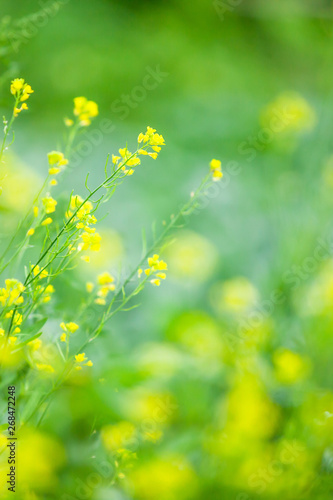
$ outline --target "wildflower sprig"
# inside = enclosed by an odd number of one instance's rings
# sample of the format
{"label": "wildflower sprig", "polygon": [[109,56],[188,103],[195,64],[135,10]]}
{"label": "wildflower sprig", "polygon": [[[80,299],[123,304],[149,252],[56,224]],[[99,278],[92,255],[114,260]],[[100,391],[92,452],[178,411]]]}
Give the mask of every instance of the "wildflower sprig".
{"label": "wildflower sprig", "polygon": [[4,118],[4,136],[1,147],[0,152],[0,163],[1,163],[4,151],[8,148],[6,145],[8,136],[12,128],[13,123],[15,119],[21,111],[29,109],[26,103],[32,93],[34,92],[29,84],[27,84],[23,78],[17,78],[12,81],[10,89],[11,93],[14,97],[15,101],[12,116],[9,122]]}
{"label": "wildflower sprig", "polygon": [[[139,147],[135,152],[130,154],[124,153],[123,161],[119,162],[114,162],[114,167],[111,174],[108,176],[108,159],[105,168],[105,180],[97,186],[94,190],[90,190],[86,184],[89,193],[84,200],[77,196],[71,197],[69,209],[66,213],[68,217],[63,226],[57,233],[52,240],[48,235],[49,242],[42,251],[36,263],[30,270],[25,280],[24,285],[26,288],[30,288],[34,281],[40,277],[41,273],[45,272],[56,259],[60,259],[57,275],[60,270],[64,271],[68,266],[68,262],[73,253],[89,249],[95,251],[99,251],[101,238],[100,236],[91,225],[96,223],[96,219],[93,214],[96,210],[101,202],[108,200],[120,180],[131,174],[127,167],[136,165],[141,162],[137,156],[139,153]],[[46,196],[43,200],[44,210],[47,215],[55,211],[56,202],[51,196]],[[13,320],[10,324],[6,335],[7,339],[9,337],[14,323],[16,309],[14,309]],[[93,200],[94,195],[98,193],[103,187],[105,191],[99,199],[95,203]],[[159,144],[165,143],[163,137],[159,135]],[[151,142],[149,139],[144,147],[148,148],[151,147]],[[38,273],[34,272],[35,268],[38,268]],[[42,223],[52,218],[48,217]],[[124,150],[120,150],[121,155]]]}
{"label": "wildflower sprig", "polygon": [[[76,137],[82,126],[86,127],[91,123],[91,119],[98,115],[98,105],[93,101],[89,101],[85,98],[74,98],[74,115],[78,115],[77,123],[72,127],[73,121],[69,124],[66,118],[65,124],[71,127],[64,147],[65,153],[58,151],[52,151],[48,154],[49,174],[46,178],[41,188],[34,199],[33,208],[29,210],[20,222],[17,229],[0,259],[0,274],[15,260],[16,256],[23,253],[28,246],[30,238],[34,235],[38,227],[49,227],[53,222],[53,218],[46,213],[43,206],[42,197],[49,194],[53,187],[57,185],[61,176],[66,170],[69,164],[74,147]],[[22,89],[16,89],[22,85],[22,79],[17,79],[12,82],[11,89],[15,93],[16,99],[15,107],[17,107],[21,99],[27,100],[26,96],[31,94],[32,90],[30,86],[24,82]],[[14,252],[11,249],[21,230],[28,221],[29,226],[26,230],[26,239],[21,241]],[[84,112],[90,116],[90,122],[81,123],[82,113],[77,113],[79,102],[83,103],[84,100],[88,104]],[[15,118],[14,112],[9,126],[5,129],[6,133],[3,143],[3,150],[5,147],[6,139],[12,124]],[[7,262],[4,261],[5,257],[10,250],[12,255]],[[0,162],[2,155],[2,150],[0,156]]]}
{"label": "wildflower sprig", "polygon": [[[85,185],[87,190],[85,197],[72,192],[68,200],[67,208],[63,208],[54,195],[52,189],[69,164],[76,133],[88,126],[98,114],[98,104],[83,97],[74,98],[74,119],[66,119],[66,125],[69,130],[67,142],[63,149],[52,150],[48,155],[48,172],[45,182],[35,198],[33,206],[26,219],[29,224],[23,241],[18,247],[22,259],[31,237],[37,244],[39,235],[43,242],[36,258],[25,266],[25,280],[19,281],[14,279],[8,280],[0,291],[0,354],[21,353],[34,374],[43,375],[45,392],[41,396],[38,402],[30,401],[30,409],[24,422],[32,419],[69,376],[75,373],[92,368],[93,362],[89,357],[86,347],[102,333],[106,324],[119,312],[137,307],[137,297],[147,285],[160,286],[166,278],[168,265],[160,256],[168,242],[169,233],[183,224],[183,219],[198,207],[199,199],[210,183],[222,177],[221,164],[217,159],[211,162],[209,172],[199,187],[176,215],[172,216],[158,237],[153,236],[151,245],[137,265],[124,280],[107,272],[97,275],[95,282],[87,285],[88,300],[80,315],[59,322],[56,337],[57,358],[50,361],[44,355],[43,341],[39,339],[46,320],[44,313],[55,290],[53,283],[56,278],[78,262],[77,257],[89,262],[87,251],[100,251],[101,237],[97,229],[99,208],[101,203],[107,202],[127,176],[132,176],[145,155],[155,160],[165,144],[163,136],[150,127],[138,136],[136,149],[129,150],[127,144],[105,162],[105,179],[96,187],[90,188],[87,177]],[[23,82],[23,87],[15,89],[14,97],[24,104],[33,90]],[[87,321],[89,308],[94,308],[98,317],[94,325]],[[44,413],[38,418],[41,423]]]}

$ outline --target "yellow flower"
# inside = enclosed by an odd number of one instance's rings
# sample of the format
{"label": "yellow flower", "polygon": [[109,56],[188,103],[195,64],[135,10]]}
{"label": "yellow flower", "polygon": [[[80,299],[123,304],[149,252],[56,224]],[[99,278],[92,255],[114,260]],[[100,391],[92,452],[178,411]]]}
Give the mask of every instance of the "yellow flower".
{"label": "yellow flower", "polygon": [[[140,133],[138,137],[138,144],[144,143],[143,144],[140,150],[139,148],[138,154],[143,155],[148,155],[154,159],[157,159],[158,154],[161,150],[161,146],[165,145],[164,139],[162,135],[156,133],[156,130],[148,126],[146,133]],[[153,152],[147,151],[150,147]]]}
{"label": "yellow flower", "polygon": [[67,337],[66,333],[62,333],[64,334],[61,334],[60,338],[61,342],[66,342]]}
{"label": "yellow flower", "polygon": [[67,118],[64,119],[65,124],[67,127],[71,127],[74,123],[75,122],[71,119]]}
{"label": "yellow flower", "polygon": [[47,155],[48,157],[48,161],[50,166],[56,165],[59,166],[63,166],[68,164],[68,160],[64,158],[64,154],[58,151],[52,151]]}
{"label": "yellow flower", "polygon": [[274,353],[273,358],[274,363],[276,371],[276,376],[278,380],[282,383],[287,384],[292,384],[304,379],[307,374],[309,370],[309,363],[307,359],[303,358],[299,355],[287,349],[280,349]]}
{"label": "yellow flower", "polygon": [[17,78],[13,80],[11,84],[11,88],[10,89],[12,94],[15,95],[20,92],[23,88],[25,81],[23,78]]}
{"label": "yellow flower", "polygon": [[48,364],[38,363],[37,362],[36,367],[39,371],[42,371],[46,373],[53,373],[55,372],[54,368],[50,365]]}
{"label": "yellow flower", "polygon": [[159,256],[158,254],[154,254],[153,257],[148,258],[148,263],[150,267],[151,267],[155,266],[158,262]]}
{"label": "yellow flower", "polygon": [[49,214],[55,212],[57,201],[52,198],[51,196],[48,196],[42,199],[46,214]]}
{"label": "yellow flower", "polygon": [[34,206],[33,209],[34,218],[35,217],[37,217],[39,212],[39,210],[38,206]]}
{"label": "yellow flower", "polygon": [[100,298],[96,298],[94,302],[98,305],[105,305],[106,303],[105,299],[98,297]]}
{"label": "yellow flower", "polygon": [[214,159],[212,159],[210,163],[210,166],[211,170],[221,169],[221,161]]}
{"label": "yellow flower", "polygon": [[20,108],[14,107],[14,116],[17,117],[19,113],[23,110],[28,110],[28,107],[26,103],[23,103]]}
{"label": "yellow flower", "polygon": [[[76,367],[75,365],[76,370],[81,370],[82,368],[81,364],[82,365],[84,363],[84,366],[88,366],[89,367],[93,366],[93,365],[92,361],[88,360],[88,359],[85,354],[86,353],[81,353],[77,355],[75,355],[75,359]],[[87,361],[86,363],[83,362]]]}
{"label": "yellow flower", "polygon": [[[22,295],[25,289],[24,285],[16,279],[6,279],[5,284],[6,288],[0,288],[0,304],[3,306],[19,305],[23,303],[24,299]],[[20,315],[16,312],[15,319],[15,324],[21,324],[16,322]],[[11,310],[8,317],[12,316],[13,312]]]}
{"label": "yellow flower", "polygon": [[31,349],[33,351],[35,351],[39,349],[42,345],[42,341],[40,339],[36,339],[34,340],[29,342],[28,345]]}
{"label": "yellow flower", "polygon": [[114,279],[108,272],[104,272],[98,276],[98,283],[101,285],[106,285],[110,284],[114,282]]}
{"label": "yellow flower", "polygon": [[86,288],[87,292],[91,293],[92,292],[94,288],[94,284],[90,282],[87,282],[86,284]]}
{"label": "yellow flower", "polygon": [[60,326],[64,332],[67,332],[71,334],[76,332],[79,328],[79,327],[80,326],[73,322],[70,322],[66,323],[62,322],[60,325]]}
{"label": "yellow flower", "polygon": [[74,99],[74,115],[79,117],[80,125],[83,126],[88,126],[91,122],[91,118],[96,117],[99,113],[98,109],[98,105],[93,101],[89,101],[84,97],[78,97]]}
{"label": "yellow flower", "polygon": [[23,88],[22,94],[21,97],[21,102],[27,100],[30,96],[30,94],[34,92],[29,84],[25,84]]}
{"label": "yellow flower", "polygon": [[31,236],[35,233],[35,229],[34,228],[30,228],[27,232],[27,236]]}
{"label": "yellow flower", "polygon": [[158,279],[153,279],[152,278],[151,283],[156,286],[160,286],[160,280]]}
{"label": "yellow flower", "polygon": [[36,265],[35,267],[34,265],[33,272],[34,276],[36,276],[38,275],[40,279],[44,278],[48,276],[48,271],[44,269],[41,272],[40,270],[40,266]]}
{"label": "yellow flower", "polygon": [[41,224],[42,226],[46,226],[51,224],[53,222],[52,218],[49,217],[45,219]]}
{"label": "yellow flower", "polygon": [[87,250],[89,249],[96,252],[100,250],[101,243],[101,237],[98,232],[91,234],[87,232],[84,232],[81,236],[82,242],[79,246],[79,250]]}
{"label": "yellow flower", "polygon": [[263,126],[268,128],[277,133],[297,133],[312,130],[316,124],[317,120],[317,117],[315,112],[311,105],[299,94],[295,92],[286,92],[279,95],[262,110],[261,117],[261,122]]}
{"label": "yellow flower", "polygon": [[[159,259],[159,254],[154,254],[153,256],[148,258],[148,262],[149,268],[145,269],[144,272],[147,276],[154,275],[150,281],[154,286],[160,286],[161,280],[166,279],[166,273],[158,271],[162,271],[167,270],[167,265],[164,261]],[[140,278],[144,270],[140,269],[138,271],[138,277]]]}
{"label": "yellow flower", "polygon": [[210,161],[210,169],[212,173],[212,175],[213,181],[217,181],[221,179],[223,176],[223,174],[221,170],[221,161],[214,159]]}
{"label": "yellow flower", "polygon": [[[10,90],[14,97],[18,99],[22,102],[26,100],[30,97],[30,94],[34,92],[29,84],[25,83],[25,80],[22,78],[15,78],[11,83],[11,84]],[[27,109],[27,107],[22,107],[22,109]]]}
{"label": "yellow flower", "polygon": [[49,174],[52,175],[56,175],[61,171],[59,167],[51,167],[49,170]]}
{"label": "yellow flower", "polygon": [[[51,299],[51,294],[55,292],[53,285],[49,284],[42,290],[42,296],[43,294],[42,302],[45,303],[49,302]],[[37,287],[40,289],[42,289],[42,287]]]}

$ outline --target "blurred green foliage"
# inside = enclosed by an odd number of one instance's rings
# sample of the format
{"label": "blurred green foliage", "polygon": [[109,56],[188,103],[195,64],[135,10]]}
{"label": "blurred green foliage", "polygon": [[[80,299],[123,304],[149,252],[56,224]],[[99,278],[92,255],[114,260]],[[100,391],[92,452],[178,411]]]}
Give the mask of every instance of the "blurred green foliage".
{"label": "blurred green foliage", "polygon": [[[102,177],[105,157],[150,124],[163,134],[168,145],[156,164],[147,164],[119,189],[107,210],[110,214],[102,223],[106,247],[88,270],[85,264],[57,283],[56,309],[71,321],[80,303],[75,295],[97,271],[127,269],[140,259],[142,226],[149,230],[153,218],[159,228],[199,181],[212,157],[221,158],[226,174],[220,187],[203,201],[203,207],[176,236],[177,240],[166,252],[171,277],[161,289],[146,290],[141,307],[115,319],[88,354],[95,364],[90,375],[72,378],[54,399],[41,429],[27,429],[22,435],[22,478],[36,493],[30,499],[162,500],[197,499],[328,499],[332,498],[333,446],[332,327],[333,323],[332,210],[333,165],[332,158],[332,1],[318,1],[158,1],[71,0],[54,7],[55,2],[2,0],[1,16],[9,16],[0,36],[1,90],[2,114],[9,111],[9,73],[24,77],[35,90],[28,113],[16,125],[15,153],[21,162],[14,180],[8,179],[7,199],[1,199],[2,247],[23,207],[15,203],[34,191],[25,181],[46,174],[46,154],[61,138],[62,119],[71,113],[73,96],[84,95],[99,102],[100,116],[92,127],[100,138],[100,122],[108,118],[110,131],[94,144],[92,135],[84,137],[88,153],[82,154],[66,181],[66,190],[83,190],[86,172],[96,184]],[[43,27],[30,14],[49,9]],[[24,194],[17,179],[24,179]],[[292,119],[280,118],[285,111]]]}

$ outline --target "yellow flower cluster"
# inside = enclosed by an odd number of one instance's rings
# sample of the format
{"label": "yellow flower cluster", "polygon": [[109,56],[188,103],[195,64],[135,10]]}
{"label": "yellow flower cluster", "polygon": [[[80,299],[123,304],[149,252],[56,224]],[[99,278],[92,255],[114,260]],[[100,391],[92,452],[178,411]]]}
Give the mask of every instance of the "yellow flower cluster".
{"label": "yellow flower cluster", "polygon": [[51,151],[48,155],[48,161],[50,166],[49,170],[49,174],[52,175],[56,175],[61,172],[61,168],[62,166],[66,166],[68,164],[68,160],[64,158],[64,154],[58,151]]}
{"label": "yellow flower cluster", "polygon": [[130,175],[134,174],[134,169],[130,168],[139,165],[141,161],[138,155],[147,155],[155,159],[156,159],[161,149],[161,146],[166,144],[165,143],[163,136],[156,133],[156,130],[148,126],[145,134],[140,133],[138,137],[138,145],[143,144],[138,147],[138,151],[135,153],[131,153],[127,148],[127,147],[119,149],[119,156],[112,155],[112,161],[114,165],[118,165],[119,161],[122,166],[121,169],[125,174]]}
{"label": "yellow flower cluster", "polygon": [[143,148],[149,149],[149,146],[154,152],[150,152],[145,149],[140,149],[139,154],[149,155],[154,159],[156,159],[161,149],[161,146],[165,145],[165,141],[162,135],[156,133],[156,129],[154,129],[148,126],[145,134],[140,133],[138,137],[138,142],[139,144],[143,143]]}
{"label": "yellow flower cluster", "polygon": [[[80,126],[89,126],[91,123],[91,119],[95,117],[99,114],[98,105],[93,101],[89,101],[84,97],[75,97],[74,100],[74,115],[78,117]],[[66,121],[66,123],[69,127],[74,123],[70,120]]]}
{"label": "yellow flower cluster", "polygon": [[15,279],[6,279],[5,284],[6,288],[0,288],[0,302],[1,306],[5,307],[6,306],[19,305],[23,303],[24,299],[22,295],[25,289],[24,285],[19,281]]}
{"label": "yellow flower cluster", "polygon": [[63,331],[62,335],[61,333],[60,339],[62,342],[66,342],[67,340],[67,335],[70,335],[74,333],[79,329],[79,325],[73,322],[64,323],[63,321],[60,325],[60,326]]}
{"label": "yellow flower cluster", "polygon": [[16,117],[22,110],[26,110],[29,108],[25,102],[30,96],[34,92],[29,84],[27,84],[23,78],[15,78],[11,83],[10,91],[15,98],[17,103],[22,102],[23,103],[19,109],[16,105],[14,108],[14,116]]}
{"label": "yellow flower cluster", "polygon": [[38,292],[42,295],[43,295],[42,302],[45,303],[49,302],[51,300],[51,296],[55,291],[53,285],[49,284],[45,287],[39,286],[36,288]]}
{"label": "yellow flower cluster", "polygon": [[48,271],[44,269],[41,272],[39,264],[33,267],[33,272],[34,276],[37,276],[38,274],[39,279],[42,279],[47,277],[48,275]]}
{"label": "yellow flower cluster", "polygon": [[[66,213],[66,217],[72,217],[76,210],[77,210],[74,220],[77,222],[76,227],[79,229],[84,229],[84,232],[80,235],[82,242],[78,246],[78,251],[87,250],[95,251],[96,252],[100,250],[101,237],[94,227],[90,227],[91,224],[96,224],[97,220],[95,216],[91,213],[94,208],[92,203],[88,201],[85,202],[80,196],[76,195],[71,197],[71,200],[69,209]],[[88,257],[83,260],[89,261]]]}
{"label": "yellow flower cluster", "polygon": [[86,357],[85,353],[81,353],[77,355],[75,355],[75,369],[77,370],[81,370],[82,368],[82,366],[86,366],[91,367],[93,366],[93,362]]}
{"label": "yellow flower cluster", "polygon": [[150,276],[153,278],[149,281],[156,286],[160,286],[161,280],[166,279],[166,273],[161,271],[167,271],[167,264],[163,260],[159,260],[159,255],[154,253],[153,257],[148,258],[148,263],[149,267],[143,271],[141,268],[138,271],[138,277],[140,278],[143,272],[148,276]]}
{"label": "yellow flower cluster", "polygon": [[84,202],[83,198],[78,195],[75,195],[71,197],[70,205],[69,209],[66,214],[67,217],[71,217],[77,209],[77,212],[75,216],[75,220],[78,221],[77,228],[81,229],[86,224],[96,224],[97,220],[91,213],[93,210],[93,204],[89,201]]}
{"label": "yellow flower cluster", "polygon": [[[107,272],[105,272],[97,276],[97,282],[99,286],[97,293],[97,297],[94,302],[99,305],[106,305],[106,299],[109,293],[110,292],[115,290],[114,277]],[[87,291],[92,292],[94,285],[93,283],[87,283]]]}
{"label": "yellow flower cluster", "polygon": [[57,201],[53,199],[50,195],[48,195],[42,199],[45,211],[46,214],[50,214],[54,212],[55,212],[57,203]]}
{"label": "yellow flower cluster", "polygon": [[89,228],[91,232],[89,232],[85,231],[80,237],[81,237],[82,241],[78,246],[78,250],[80,251],[85,250],[90,250],[96,252],[100,251],[101,243],[101,237],[99,233],[95,232],[95,228]]}
{"label": "yellow flower cluster", "polygon": [[210,169],[212,173],[213,182],[214,181],[219,181],[223,176],[223,174],[221,170],[221,161],[215,159],[212,159],[211,163],[210,161]]}
{"label": "yellow flower cluster", "polygon": [[[23,320],[23,316],[19,313],[16,310],[15,315],[12,323],[12,327],[14,327],[13,332],[15,334],[20,332],[21,330],[19,327],[19,325],[21,325]],[[14,310],[10,310],[9,312],[5,314],[5,318],[8,319],[12,318],[13,314],[14,314]]]}
{"label": "yellow flower cluster", "polygon": [[119,151],[120,156],[116,156],[112,155],[112,160],[113,164],[117,165],[120,159],[122,164],[127,163],[121,167],[121,169],[124,173],[128,175],[132,175],[134,173],[134,169],[133,168],[129,168],[129,169],[126,167],[134,167],[140,164],[141,160],[136,156],[138,155],[134,153],[131,153],[126,147],[124,148],[120,148]]}

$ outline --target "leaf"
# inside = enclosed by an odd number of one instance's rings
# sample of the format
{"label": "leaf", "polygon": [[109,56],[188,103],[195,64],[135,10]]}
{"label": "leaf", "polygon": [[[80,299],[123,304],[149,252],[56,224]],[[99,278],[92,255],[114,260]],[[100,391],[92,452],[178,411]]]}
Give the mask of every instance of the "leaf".
{"label": "leaf", "polygon": [[28,328],[24,328],[24,335],[32,335],[36,333],[42,329],[45,324],[47,320],[47,318],[43,318],[35,323],[29,327]]}
{"label": "leaf", "polygon": [[23,342],[19,343],[20,344],[15,345],[15,350],[11,351],[13,352],[16,352],[22,348],[24,346],[30,342],[38,338],[42,335],[42,332],[40,332],[30,337]]}

